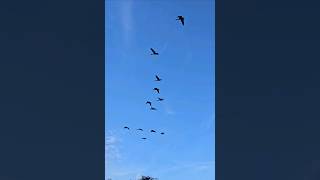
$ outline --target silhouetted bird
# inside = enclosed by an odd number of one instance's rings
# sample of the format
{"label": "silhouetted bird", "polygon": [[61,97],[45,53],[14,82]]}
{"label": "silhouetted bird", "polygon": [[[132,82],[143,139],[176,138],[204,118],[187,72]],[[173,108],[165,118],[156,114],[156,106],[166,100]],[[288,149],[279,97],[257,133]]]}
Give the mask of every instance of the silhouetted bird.
{"label": "silhouetted bird", "polygon": [[159,53],[158,53],[152,48],[149,49],[153,52],[152,53],[151,55],[159,55]]}
{"label": "silhouetted bird", "polygon": [[165,99],[162,98],[158,98],[158,101],[163,101]]}
{"label": "silhouetted bird", "polygon": [[154,110],[158,110],[156,108],[152,107],[149,109]]}
{"label": "silhouetted bird", "polygon": [[140,138],[143,139],[148,139],[146,138]]}
{"label": "silhouetted bird", "polygon": [[124,128],[129,130],[130,128],[126,126]]}
{"label": "silhouetted bird", "polygon": [[180,20],[183,26],[184,26],[184,17],[182,16],[177,16],[177,19],[175,20]]}
{"label": "silhouetted bird", "polygon": [[156,76],[156,80],[154,81],[161,81],[163,79],[160,79],[156,74],[155,78]]}
{"label": "silhouetted bird", "polygon": [[151,130],[150,132],[157,132],[155,130]]}
{"label": "silhouetted bird", "polygon": [[140,129],[136,129],[142,131],[144,130],[140,128],[139,128]]}
{"label": "silhouetted bird", "polygon": [[162,132],[159,134],[163,135],[166,133]]}
{"label": "silhouetted bird", "polygon": [[149,101],[147,101],[146,104],[149,104],[151,107],[151,102]]}
{"label": "silhouetted bird", "polygon": [[160,89],[156,88],[152,89],[158,92],[156,93],[160,93]]}

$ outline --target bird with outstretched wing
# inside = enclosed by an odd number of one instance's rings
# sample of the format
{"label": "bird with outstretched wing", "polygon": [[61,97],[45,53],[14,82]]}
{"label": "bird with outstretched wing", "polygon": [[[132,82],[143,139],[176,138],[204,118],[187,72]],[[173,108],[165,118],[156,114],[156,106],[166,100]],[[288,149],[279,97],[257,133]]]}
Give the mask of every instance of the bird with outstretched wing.
{"label": "bird with outstretched wing", "polygon": [[161,81],[162,80],[159,76],[155,75],[156,79],[155,81]]}
{"label": "bird with outstretched wing", "polygon": [[150,101],[147,101],[146,104],[150,104],[148,105],[152,106]]}
{"label": "bird with outstretched wing", "polygon": [[158,88],[154,88],[153,90],[157,91],[158,95],[160,93],[160,89]]}
{"label": "bird with outstretched wing", "polygon": [[153,52],[152,53],[151,55],[159,55],[159,53],[158,53],[152,48],[149,49]]}
{"label": "bird with outstretched wing", "polygon": [[175,19],[181,21],[181,22],[184,27],[184,17],[182,16],[177,16],[177,19]]}

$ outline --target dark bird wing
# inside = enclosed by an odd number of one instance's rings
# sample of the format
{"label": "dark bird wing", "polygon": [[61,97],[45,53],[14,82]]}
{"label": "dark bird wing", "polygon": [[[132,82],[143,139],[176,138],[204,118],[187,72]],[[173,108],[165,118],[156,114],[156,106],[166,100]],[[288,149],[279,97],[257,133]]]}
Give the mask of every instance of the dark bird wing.
{"label": "dark bird wing", "polygon": [[151,102],[149,101],[147,101],[146,104],[149,104],[151,107]]}
{"label": "dark bird wing", "polygon": [[140,129],[136,129],[142,131],[144,130],[140,128],[139,128]]}
{"label": "dark bird wing", "polygon": [[125,129],[129,129],[129,127],[124,127]]}
{"label": "dark bird wing", "polygon": [[163,135],[165,133],[162,132],[161,134]]}
{"label": "dark bird wing", "polygon": [[183,26],[184,24],[184,17],[182,16],[177,16],[177,19],[175,20],[180,20]]}
{"label": "dark bird wing", "polygon": [[155,130],[151,130],[151,132],[157,132]]}
{"label": "dark bird wing", "polygon": [[152,89],[156,91],[159,93],[159,89],[157,88]]}
{"label": "dark bird wing", "polygon": [[156,53],[154,49],[152,47],[151,50],[154,54]]}
{"label": "dark bird wing", "polygon": [[157,109],[153,107],[149,108],[152,110],[156,110]]}
{"label": "dark bird wing", "polygon": [[156,78],[159,82],[160,79],[156,74]]}
{"label": "dark bird wing", "polygon": [[182,17],[180,18],[182,25],[184,25],[184,17]]}
{"label": "dark bird wing", "polygon": [[140,138],[143,139],[148,139],[146,138]]}

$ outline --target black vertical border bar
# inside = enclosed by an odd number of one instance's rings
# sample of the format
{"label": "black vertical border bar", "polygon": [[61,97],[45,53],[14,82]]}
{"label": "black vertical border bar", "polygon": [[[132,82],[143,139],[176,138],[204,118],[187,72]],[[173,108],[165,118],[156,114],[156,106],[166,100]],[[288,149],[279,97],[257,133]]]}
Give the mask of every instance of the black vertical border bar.
{"label": "black vertical border bar", "polygon": [[298,180],[313,180],[320,179],[320,139],[320,115],[319,111],[320,89],[319,77],[320,57],[319,49],[320,35],[320,24],[316,23],[320,18],[320,1],[314,1],[262,0],[258,1],[252,0],[216,0],[216,180],[232,180],[236,179],[257,180],[283,179]]}
{"label": "black vertical border bar", "polygon": [[56,0],[52,1],[30,0],[18,0],[14,1],[0,1],[0,8],[0,95],[0,180],[17,180],[21,179],[44,180],[70,179],[83,180],[101,180],[105,178],[104,158],[105,154],[104,131],[105,118],[104,65],[105,60],[104,51],[105,33],[104,0]]}

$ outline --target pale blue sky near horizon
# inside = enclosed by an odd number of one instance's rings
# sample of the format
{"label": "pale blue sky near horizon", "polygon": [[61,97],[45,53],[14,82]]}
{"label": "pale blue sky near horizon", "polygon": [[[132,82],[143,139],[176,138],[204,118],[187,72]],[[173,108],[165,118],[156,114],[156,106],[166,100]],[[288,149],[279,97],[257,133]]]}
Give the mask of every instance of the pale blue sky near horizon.
{"label": "pale blue sky near horizon", "polygon": [[[177,0],[106,0],[106,117],[106,178],[112,178],[112,180],[132,180],[141,175],[147,175],[167,180],[181,179],[186,180],[196,179],[207,180],[214,178],[215,172],[215,120],[214,103],[215,65],[214,12],[215,6],[213,0],[189,0],[185,1]],[[152,112],[145,103],[149,99],[158,110]],[[183,15],[185,19],[185,27],[175,19],[179,15]],[[151,47],[159,52],[160,56],[150,56]],[[160,82],[154,81],[156,73],[164,80]],[[160,90],[159,96],[152,89],[157,86]],[[163,102],[156,101],[157,97],[165,98]],[[158,133],[151,134],[149,129],[154,129]],[[130,131],[123,129],[124,125],[130,127]],[[143,128],[143,132],[136,131],[137,128]],[[166,135],[159,135],[163,131]],[[141,140],[144,136],[147,140]]]}

